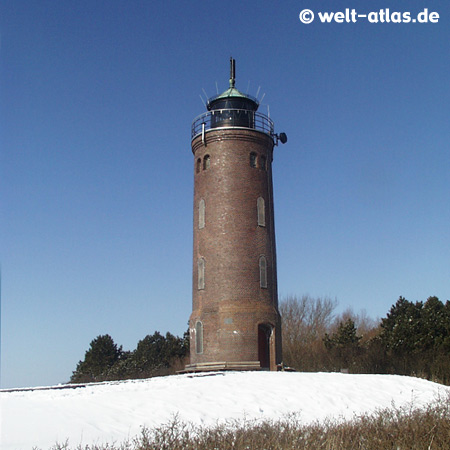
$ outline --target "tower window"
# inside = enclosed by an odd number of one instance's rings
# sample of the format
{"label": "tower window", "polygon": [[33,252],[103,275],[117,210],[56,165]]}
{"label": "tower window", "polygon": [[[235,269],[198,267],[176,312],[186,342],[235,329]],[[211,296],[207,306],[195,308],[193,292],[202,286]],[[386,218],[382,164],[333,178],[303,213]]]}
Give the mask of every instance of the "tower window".
{"label": "tower window", "polygon": [[267,261],[264,255],[259,258],[260,283],[260,287],[263,288],[267,288]]}
{"label": "tower window", "polygon": [[203,170],[205,170],[209,169],[210,165],[210,155],[205,155],[203,161]]}
{"label": "tower window", "polygon": [[265,222],[265,203],[264,198],[260,197],[258,197],[257,202],[257,214],[258,226],[260,226],[265,227],[266,223]]}
{"label": "tower window", "polygon": [[200,258],[199,260],[198,258],[198,288],[199,290],[203,290],[205,287],[205,262],[204,258]]}
{"label": "tower window", "polygon": [[255,168],[257,167],[257,154],[253,152],[251,153],[250,154],[250,167]]}
{"label": "tower window", "polygon": [[201,168],[201,159],[199,159],[201,158],[197,159],[196,164],[196,173],[199,173]]}
{"label": "tower window", "polygon": [[265,170],[266,170],[266,157],[263,155],[261,155],[260,160],[260,169]]}
{"label": "tower window", "polygon": [[205,203],[204,199],[201,199],[199,203],[199,208],[198,212],[199,214],[198,221],[198,225],[199,229],[201,229],[205,227]]}
{"label": "tower window", "polygon": [[196,353],[199,354],[203,353],[203,325],[201,321],[197,321],[195,325],[195,332],[196,336],[195,337]]}

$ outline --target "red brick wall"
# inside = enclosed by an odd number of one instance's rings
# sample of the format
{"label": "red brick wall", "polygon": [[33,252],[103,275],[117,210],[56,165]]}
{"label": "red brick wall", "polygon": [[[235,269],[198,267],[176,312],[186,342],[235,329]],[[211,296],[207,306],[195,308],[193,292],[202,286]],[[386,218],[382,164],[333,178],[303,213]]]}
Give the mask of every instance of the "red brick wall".
{"label": "red brick wall", "polygon": [[[202,142],[201,135],[192,142],[192,150],[194,154],[194,224],[193,275],[193,311],[190,319],[191,339],[191,364],[209,362],[258,361],[258,324],[267,323],[275,327],[275,339],[274,364],[281,362],[281,333],[278,309],[274,221],[273,214],[272,164],[273,140],[266,134],[250,129],[217,129],[206,132],[206,147]],[[204,340],[202,355],[195,352],[195,324],[197,320],[202,320]],[[265,255],[267,262],[267,288],[260,288],[259,257]],[[204,257],[205,263],[205,289],[198,290],[197,260]],[[258,226],[257,207],[258,196],[265,199],[265,227]],[[202,198],[205,202],[205,228],[198,229],[199,203]],[[256,152],[258,165],[264,155],[267,169],[250,167],[250,152]],[[203,170],[203,160],[206,155],[211,156],[209,169]],[[197,173],[197,159],[202,161],[200,172]]]}

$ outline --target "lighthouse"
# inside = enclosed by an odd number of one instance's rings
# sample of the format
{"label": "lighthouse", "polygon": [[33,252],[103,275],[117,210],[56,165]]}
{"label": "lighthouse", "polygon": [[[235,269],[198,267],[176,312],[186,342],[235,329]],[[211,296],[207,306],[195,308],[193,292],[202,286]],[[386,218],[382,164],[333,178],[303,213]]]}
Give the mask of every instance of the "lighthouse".
{"label": "lighthouse", "polygon": [[286,143],[285,133],[275,134],[273,121],[266,115],[258,111],[259,100],[235,88],[235,60],[231,57],[229,88],[221,94],[208,99],[205,112],[193,120],[191,132],[191,143],[194,166],[194,189],[192,313],[189,320],[190,340],[190,364],[186,366],[185,371],[236,370],[277,370],[281,362],[281,320],[278,308],[277,279],[272,168],[274,148],[279,142]]}

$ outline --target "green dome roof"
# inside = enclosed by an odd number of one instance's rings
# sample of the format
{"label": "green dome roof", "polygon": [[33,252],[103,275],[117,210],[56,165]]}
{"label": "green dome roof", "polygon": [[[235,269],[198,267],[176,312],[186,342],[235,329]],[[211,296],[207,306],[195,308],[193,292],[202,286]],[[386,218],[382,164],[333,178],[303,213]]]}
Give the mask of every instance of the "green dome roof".
{"label": "green dome roof", "polygon": [[237,89],[235,88],[234,83],[234,79],[230,79],[230,88],[225,91],[221,94],[212,98],[212,99],[216,99],[229,97],[233,97],[250,98],[248,95],[242,93]]}
{"label": "green dome roof", "polygon": [[207,106],[207,110],[218,109],[243,109],[255,111],[258,109],[259,103],[257,99],[247,94],[244,94],[235,87],[235,63],[233,58],[230,58],[231,64],[230,79],[229,81],[230,87],[221,94],[208,99]]}

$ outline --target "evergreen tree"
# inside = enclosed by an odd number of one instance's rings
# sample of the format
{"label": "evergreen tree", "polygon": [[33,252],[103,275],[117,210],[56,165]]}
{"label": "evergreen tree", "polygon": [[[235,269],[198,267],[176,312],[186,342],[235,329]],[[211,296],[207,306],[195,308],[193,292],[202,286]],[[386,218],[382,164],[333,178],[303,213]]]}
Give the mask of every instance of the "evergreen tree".
{"label": "evergreen tree", "polygon": [[139,371],[147,373],[148,372],[157,370],[163,366],[165,339],[157,330],[153,335],[148,335],[143,339],[139,341],[133,356],[135,363]]}
{"label": "evergreen tree", "polygon": [[436,297],[429,297],[425,303],[421,302],[412,303],[401,296],[381,323],[382,332],[380,336],[386,350],[391,366],[390,371],[403,374],[424,376],[424,377],[446,383],[450,382],[450,305],[448,301],[445,305]]}
{"label": "evergreen tree", "polygon": [[148,335],[138,343],[137,347],[133,355],[134,362],[141,376],[152,376],[157,373],[169,368],[175,359],[181,359],[185,357],[188,351],[186,344],[186,338],[180,338],[173,335],[168,331],[165,337],[157,331],[152,335]]}
{"label": "evergreen tree", "polygon": [[419,330],[418,341],[417,343],[420,350],[427,351],[433,351],[440,348],[449,337],[449,323],[448,310],[440,300],[436,297],[429,297],[423,306],[421,313],[421,326]]}
{"label": "evergreen tree", "polygon": [[164,337],[157,331],[152,335],[148,335],[138,343],[136,350],[132,352],[123,350],[117,346],[109,335],[99,336],[90,343],[90,347],[86,352],[84,360],[79,362],[69,382],[75,383],[140,378],[171,374],[184,367],[184,359],[189,352],[189,331],[185,332],[182,338],[175,336],[168,332]]}
{"label": "evergreen tree", "polygon": [[327,334],[325,334],[325,341],[327,348],[349,348],[357,346],[361,338],[361,337],[357,335],[357,330],[354,321],[350,318],[345,321],[339,324],[337,332],[332,335],[331,337]]}
{"label": "evergreen tree", "polygon": [[421,326],[420,319],[422,304],[421,302],[413,303],[407,300],[403,297],[399,297],[398,301],[391,308],[386,318],[382,319],[381,324],[383,340],[388,350],[390,350],[398,356],[403,356],[415,351],[420,345],[418,341]]}
{"label": "evergreen tree", "polygon": [[324,341],[325,346],[329,351],[334,362],[335,368],[349,368],[357,364],[357,359],[361,353],[361,348],[359,344],[361,337],[357,335],[357,330],[354,321],[350,318],[343,322],[340,323],[336,332],[331,335],[325,334]]}
{"label": "evergreen tree", "polygon": [[122,354],[122,347],[118,348],[111,337],[107,334],[96,337],[90,344],[90,348],[86,351],[84,360],[79,362],[71,378],[71,382],[83,382],[100,381],[106,378],[108,372],[120,358]]}

